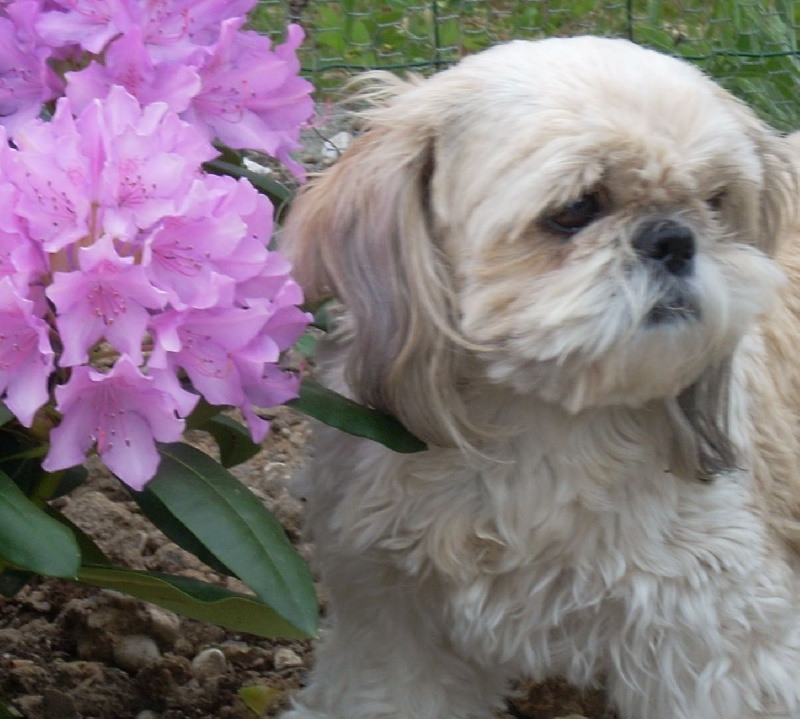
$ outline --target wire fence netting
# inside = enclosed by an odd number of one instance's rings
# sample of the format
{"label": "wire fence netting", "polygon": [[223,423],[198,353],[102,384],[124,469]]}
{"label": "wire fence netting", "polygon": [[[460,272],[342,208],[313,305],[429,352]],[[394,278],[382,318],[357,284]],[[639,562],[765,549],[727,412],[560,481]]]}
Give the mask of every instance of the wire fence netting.
{"label": "wire fence netting", "polygon": [[290,21],[302,25],[307,37],[301,54],[304,72],[323,93],[335,90],[351,74],[368,69],[383,68],[399,71],[428,72],[451,64],[463,56],[511,39],[592,34],[619,37],[694,61],[782,130],[800,127],[800,53],[798,47],[800,4],[795,0],[759,0],[748,2],[725,0],[497,0],[261,0],[253,16],[254,27],[279,39]]}

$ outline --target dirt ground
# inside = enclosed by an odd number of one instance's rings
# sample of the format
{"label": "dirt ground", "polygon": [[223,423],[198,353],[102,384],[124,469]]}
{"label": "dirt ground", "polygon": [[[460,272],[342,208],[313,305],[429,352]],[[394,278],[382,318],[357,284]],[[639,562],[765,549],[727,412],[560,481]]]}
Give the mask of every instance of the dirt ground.
{"label": "dirt ground", "polygon": [[[193,621],[119,594],[83,587],[59,580],[38,580],[12,600],[0,600],[0,694],[27,719],[254,719],[258,716],[236,695],[243,686],[262,685],[275,690],[274,700],[264,716],[275,716],[287,703],[290,693],[301,686],[313,658],[311,642],[270,641]],[[234,580],[221,577],[174,544],[144,518],[117,481],[96,464],[87,483],[57,502],[60,509],[92,536],[114,561],[131,568],[172,572],[241,589]],[[306,423],[289,409],[279,408],[274,414],[271,432],[259,456],[232,471],[275,513],[303,554],[309,556],[311,548],[301,543],[302,506],[286,489],[286,481],[308,453],[309,433]],[[510,698],[505,719],[554,719],[558,717],[604,719],[603,698],[599,691],[583,696],[556,681],[537,686],[520,685]],[[191,439],[202,446],[208,441],[198,432]]]}

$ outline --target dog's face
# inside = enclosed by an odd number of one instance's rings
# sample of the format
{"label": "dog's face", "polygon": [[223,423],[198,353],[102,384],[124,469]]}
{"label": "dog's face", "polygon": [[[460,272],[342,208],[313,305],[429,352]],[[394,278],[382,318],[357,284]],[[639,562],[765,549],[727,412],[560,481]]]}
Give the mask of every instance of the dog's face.
{"label": "dog's face", "polygon": [[286,231],[299,278],[311,295],[332,292],[353,312],[354,343],[349,359],[350,381],[362,399],[396,414],[427,440],[441,441],[460,420],[455,407],[464,387],[492,383],[557,404],[571,412],[612,404],[641,405],[654,399],[677,397],[710,370],[724,364],[753,319],[766,308],[782,277],[770,257],[793,193],[792,164],[783,143],[747,109],[691,66],[626,42],[594,38],[511,43],[470,58],[428,81],[386,84],[384,105],[369,113],[369,131],[331,172],[303,195]]}

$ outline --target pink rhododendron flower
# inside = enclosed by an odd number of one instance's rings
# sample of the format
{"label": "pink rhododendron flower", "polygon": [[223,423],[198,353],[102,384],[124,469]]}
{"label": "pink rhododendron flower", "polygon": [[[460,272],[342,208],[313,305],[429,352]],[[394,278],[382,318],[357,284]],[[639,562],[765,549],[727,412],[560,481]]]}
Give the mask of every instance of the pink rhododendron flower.
{"label": "pink rhododendron flower", "polygon": [[63,367],[87,363],[89,350],[103,338],[121,353],[129,356],[138,366],[142,361],[142,342],[150,317],[147,309],[159,309],[166,304],[165,293],[153,287],[147,279],[143,268],[135,264],[133,258],[121,258],[114,252],[112,240],[105,235],[90,246],[80,249],[80,271],[57,272],[46,293],[58,312],[56,322],[64,347],[60,362]]}
{"label": "pink rhododendron flower", "polygon": [[125,33],[135,26],[139,12],[136,0],[50,0],[50,5],[63,8],[65,12],[53,11],[42,13],[36,25],[38,32],[47,43],[54,47],[75,44],[94,54],[99,54],[110,40],[119,35]]}
{"label": "pink rhododendron flower", "polygon": [[224,21],[219,41],[210,49],[208,58],[198,68],[203,86],[184,116],[199,127],[205,127],[210,139],[216,137],[229,146],[259,150],[278,158],[299,175],[303,169],[289,158],[289,152],[297,147],[300,124],[308,120],[313,111],[310,83],[296,75],[296,50],[303,38],[302,28],[295,25],[289,26],[287,42],[273,51],[269,39],[254,32],[241,32],[242,19]]}
{"label": "pink rhododendron flower", "polygon": [[9,173],[19,190],[19,198],[15,209],[17,214],[26,221],[30,237],[41,244],[45,251],[57,251],[79,240],[88,234],[94,188],[92,181],[91,159],[82,152],[81,136],[77,129],[68,104],[62,100],[51,122],[34,121],[26,124],[14,138],[20,152],[14,154]]}
{"label": "pink rhododendron flower", "polygon": [[34,303],[20,296],[9,277],[5,277],[0,280],[0,392],[5,392],[5,401],[8,407],[19,419],[24,426],[31,426],[35,412],[48,400],[48,379],[54,368],[53,360],[54,354],[48,339],[49,329],[44,321],[33,314]]}
{"label": "pink rhododendron flower", "polygon": [[[250,236],[243,215],[252,213],[261,202],[251,203],[250,191],[267,203],[260,218],[271,228],[271,205],[245,181],[237,181],[232,178],[210,176],[196,181],[186,196],[178,215],[165,219],[149,238],[144,250],[144,259],[148,274],[155,285],[166,291],[173,306],[177,308],[189,307],[204,308],[220,304],[229,305],[233,303],[236,282],[249,277],[265,262],[267,254],[266,245]],[[236,202],[235,198],[247,196],[245,202]]]}
{"label": "pink rhododendron flower", "polygon": [[13,211],[17,193],[16,188],[10,184],[0,184],[0,278],[7,277],[18,290],[25,293],[30,283],[46,272],[47,266],[41,249],[27,237],[21,225],[21,220]]}
{"label": "pink rhododendron flower", "polygon": [[0,7],[0,110],[9,114],[0,118],[0,398],[24,425],[33,426],[35,416],[60,414],[43,467],[51,472],[80,464],[92,448],[123,481],[140,490],[158,467],[157,441],[176,441],[201,395],[212,404],[240,407],[256,442],[263,440],[269,424],[254,409],[287,401],[297,394],[299,378],[282,370],[277,362],[310,322],[287,260],[267,248],[273,229],[273,205],[246,180],[205,174],[203,164],[219,155],[211,140],[262,150],[286,161],[311,108],[310,84],[299,78],[296,52],[303,31],[290,27],[287,43],[273,49],[267,39],[240,29],[255,0],[15,0]]}
{"label": "pink rhododendron flower", "polygon": [[173,56],[180,51],[180,42],[188,42],[192,45],[210,45],[218,39],[221,21],[231,18],[244,17],[256,4],[258,0],[144,0],[144,16],[141,23],[147,44],[159,46],[152,51],[155,57]]}
{"label": "pink rhododendron flower", "polygon": [[194,387],[212,404],[237,406],[243,403],[245,396],[234,360],[238,355],[261,363],[278,361],[279,351],[276,344],[261,333],[267,319],[267,311],[239,308],[213,308],[205,310],[192,309],[185,312],[169,312],[159,315],[153,322],[155,345],[150,366],[185,370]]}
{"label": "pink rhododendron flower", "polygon": [[43,103],[56,97],[64,86],[46,62],[52,51],[39,42],[34,30],[34,23],[39,11],[37,3],[32,0],[13,3],[0,20],[0,122],[13,137],[23,123],[39,116]]}
{"label": "pink rhododendron flower", "polygon": [[149,53],[139,28],[135,28],[111,42],[104,54],[104,63],[92,61],[89,66],[79,71],[66,73],[67,84],[66,93],[75,111],[79,111],[93,100],[105,97],[112,86],[119,85],[144,104],[163,102],[173,111],[182,113],[188,106],[190,101],[200,90],[200,78],[195,70],[181,62],[156,64]]}
{"label": "pink rhododendron flower", "polygon": [[61,424],[51,431],[51,449],[42,466],[49,471],[64,469],[82,463],[87,452],[94,446],[108,467],[134,489],[140,490],[155,473],[159,460],[154,441],[173,442],[181,438],[186,423],[177,416],[179,406],[170,388],[165,390],[156,378],[145,376],[128,357],[123,355],[106,375],[84,366],[74,368],[71,378],[67,383],[56,388],[57,408],[64,416]]}

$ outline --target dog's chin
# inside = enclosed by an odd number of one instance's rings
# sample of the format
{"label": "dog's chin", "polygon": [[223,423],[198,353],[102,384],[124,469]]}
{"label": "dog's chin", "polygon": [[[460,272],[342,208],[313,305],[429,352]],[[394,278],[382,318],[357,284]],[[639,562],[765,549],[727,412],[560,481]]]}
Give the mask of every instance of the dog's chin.
{"label": "dog's chin", "polygon": [[514,391],[521,394],[534,394],[547,402],[560,405],[570,413],[577,413],[588,409],[616,405],[634,407],[642,406],[654,400],[676,397],[699,378],[703,371],[720,359],[719,354],[709,352],[706,336],[697,317],[687,310],[673,307],[654,308],[639,332],[626,343],[615,346],[599,358],[591,358],[576,352],[569,356],[518,365],[511,370],[512,362],[493,361],[488,368],[490,378],[502,384],[510,384]]}
{"label": "dog's chin", "polygon": [[701,310],[699,302],[696,296],[687,287],[675,287],[670,290],[650,308],[646,315],[643,328],[645,332],[654,329],[658,329],[664,325],[679,325],[686,322],[699,322]]}
{"label": "dog's chin", "polygon": [[[674,398],[699,379],[704,372],[732,353],[741,335],[735,326],[719,323],[714,309],[703,305],[701,298],[684,285],[677,285],[642,311],[635,319],[621,320],[610,305],[605,317],[574,326],[566,325],[548,334],[546,340],[534,333],[524,338],[519,336],[505,346],[505,352],[487,356],[485,368],[491,381],[509,387],[517,394],[535,395],[549,403],[558,404],[571,413],[615,405],[637,407],[658,399]],[[553,347],[570,348],[568,352],[554,352]]]}

